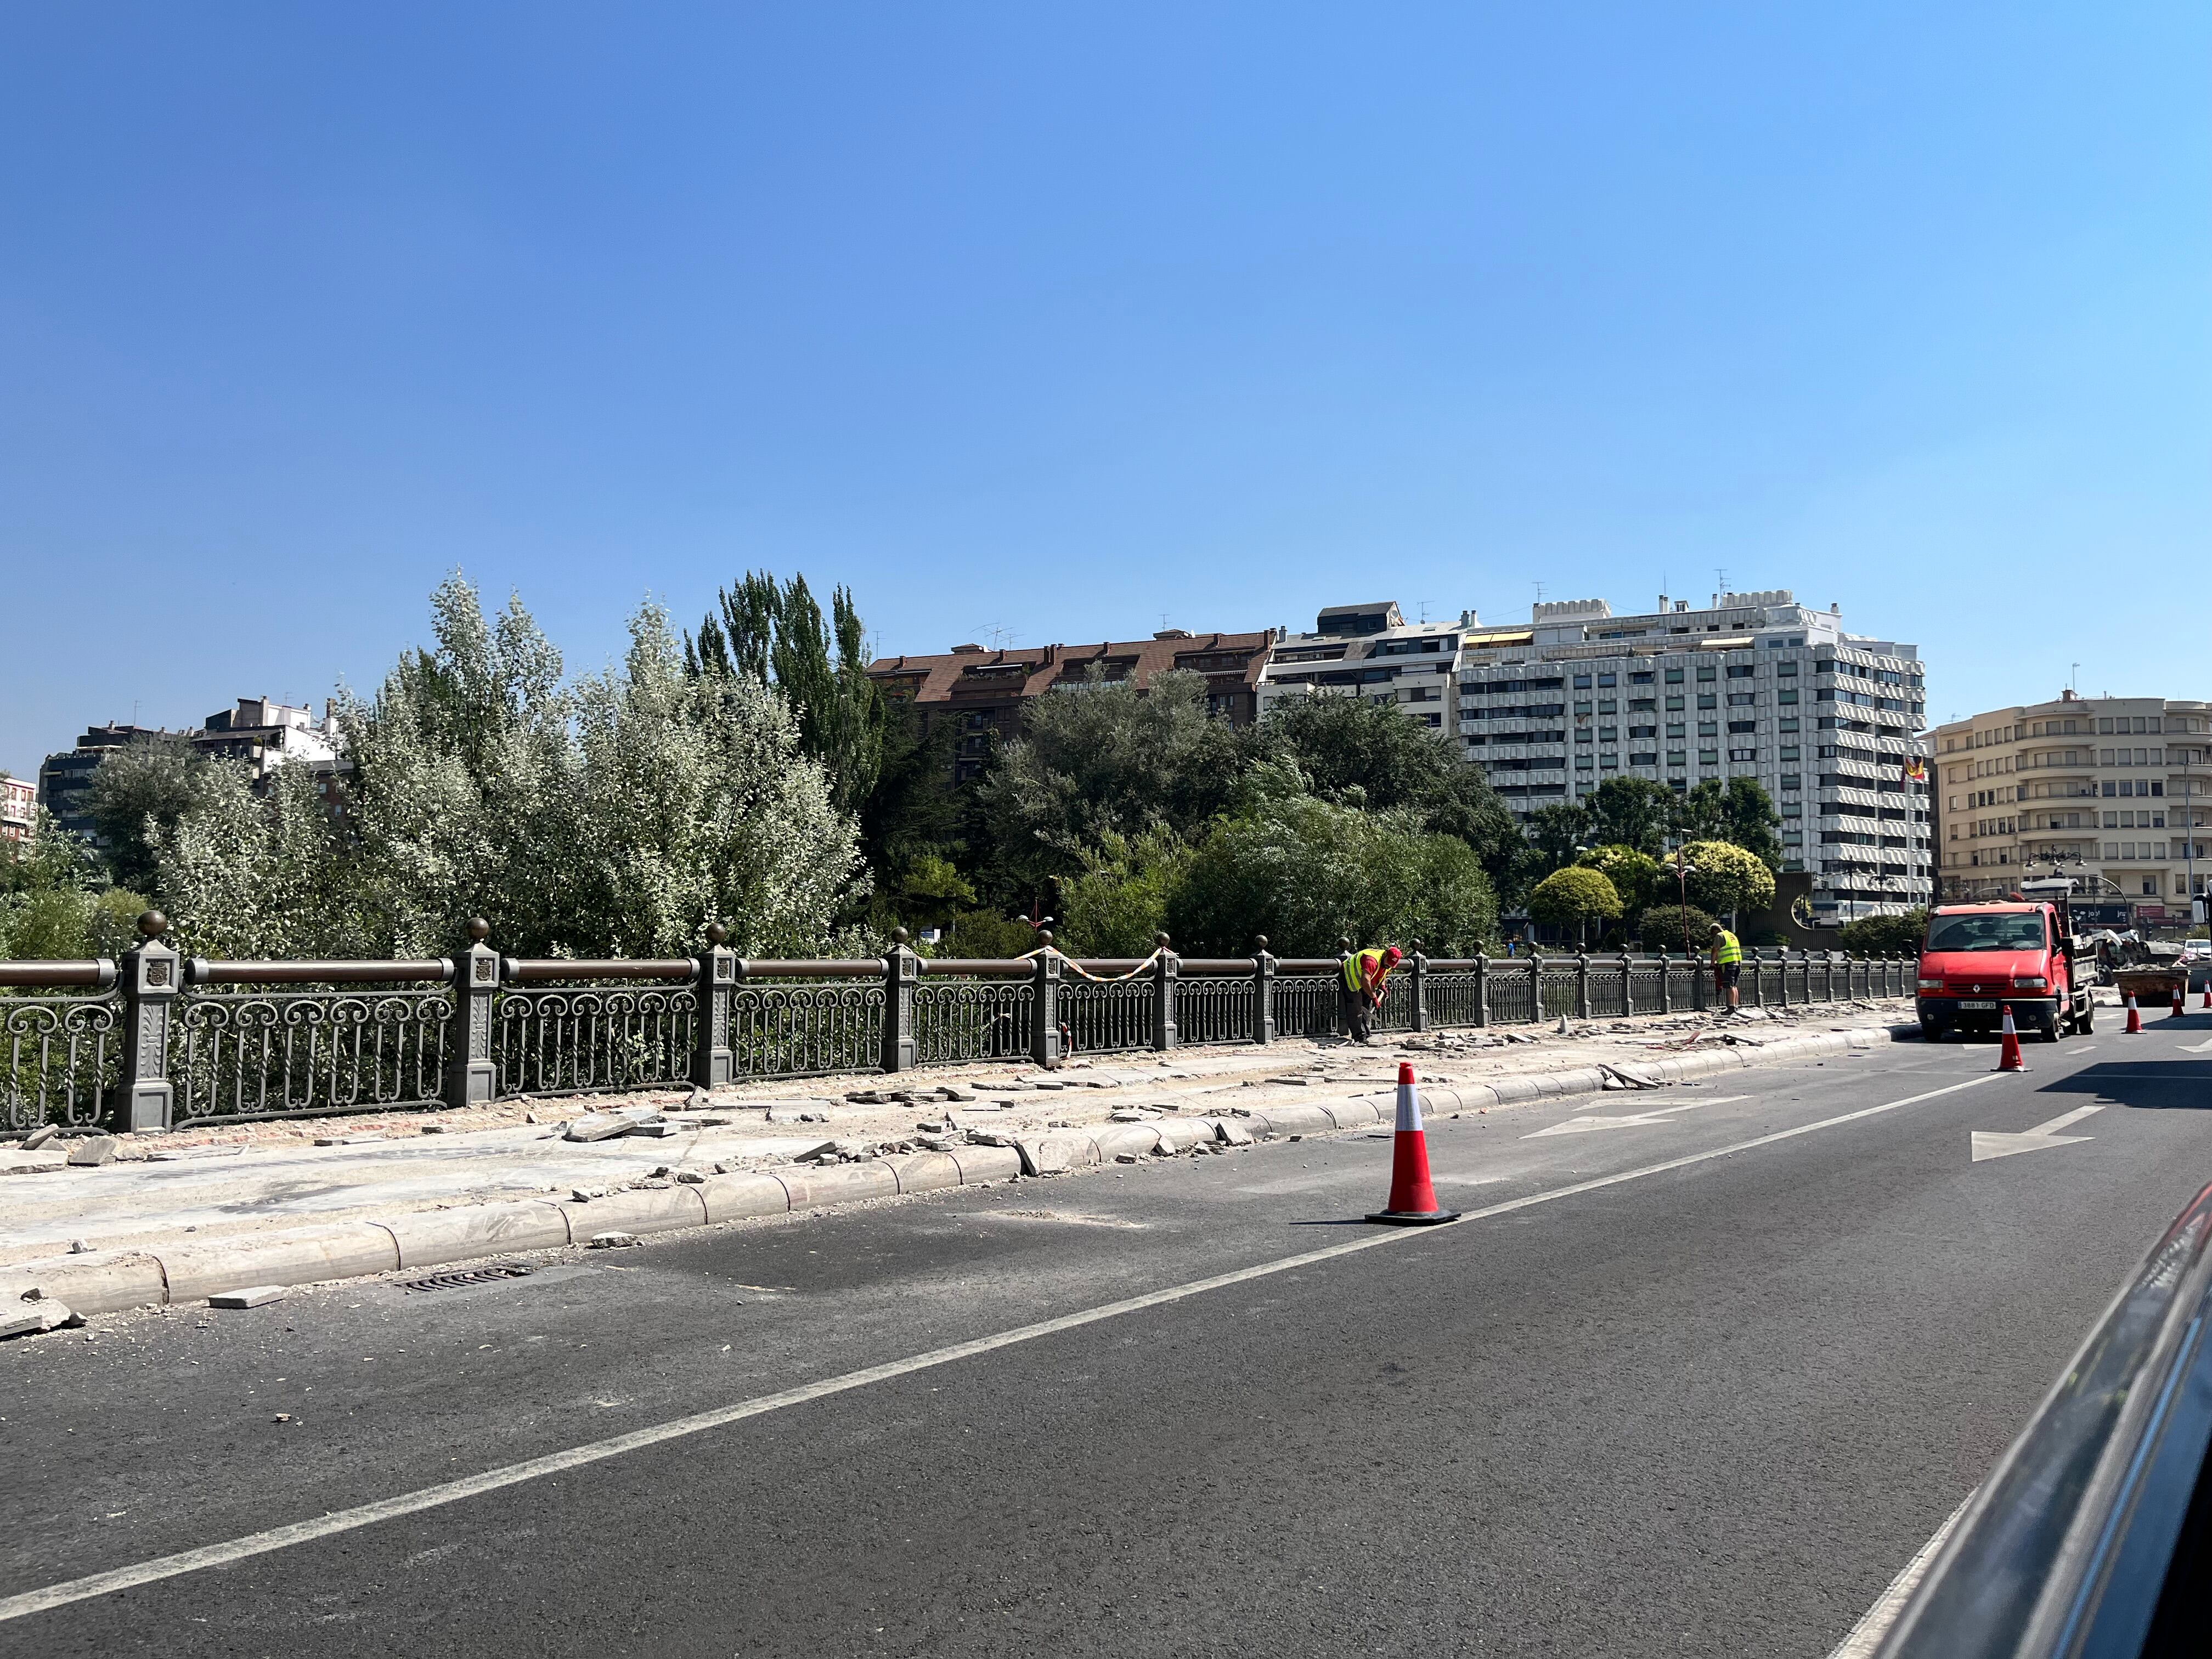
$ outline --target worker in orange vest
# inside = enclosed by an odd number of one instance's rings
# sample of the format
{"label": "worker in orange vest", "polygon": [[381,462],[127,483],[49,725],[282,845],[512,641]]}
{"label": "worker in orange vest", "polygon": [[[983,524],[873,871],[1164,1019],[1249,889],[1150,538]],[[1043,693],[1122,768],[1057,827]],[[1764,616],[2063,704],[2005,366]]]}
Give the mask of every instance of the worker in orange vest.
{"label": "worker in orange vest", "polygon": [[1382,1006],[1389,974],[1404,955],[1400,947],[1390,945],[1358,951],[1346,957],[1340,1000],[1345,1025],[1353,1040],[1364,1045],[1371,1041],[1371,1017]]}

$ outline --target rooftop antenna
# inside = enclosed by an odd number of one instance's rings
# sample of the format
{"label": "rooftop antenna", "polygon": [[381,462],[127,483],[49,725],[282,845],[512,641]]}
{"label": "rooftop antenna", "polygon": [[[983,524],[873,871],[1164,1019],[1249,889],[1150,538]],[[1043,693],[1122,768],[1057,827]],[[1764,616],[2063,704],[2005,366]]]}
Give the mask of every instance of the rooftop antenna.
{"label": "rooftop antenna", "polygon": [[1717,585],[1720,596],[1725,597],[1729,591],[1727,573],[1725,568],[1716,568]]}
{"label": "rooftop antenna", "polygon": [[2078,691],[2078,674],[2080,665],[2077,661],[2070,665],[2069,689]]}
{"label": "rooftop antenna", "polygon": [[1419,620],[1422,624],[1425,624],[1429,619],[1428,614],[1429,607],[1431,602],[1428,599],[1424,599],[1418,601],[1419,611]]}
{"label": "rooftop antenna", "polygon": [[1546,588],[1546,584],[1540,581],[1531,584],[1534,589],[1536,601],[1539,605],[1543,602]]}
{"label": "rooftop antenna", "polygon": [[1159,628],[1164,631],[1169,627],[1169,612],[1162,611],[1159,615]]}

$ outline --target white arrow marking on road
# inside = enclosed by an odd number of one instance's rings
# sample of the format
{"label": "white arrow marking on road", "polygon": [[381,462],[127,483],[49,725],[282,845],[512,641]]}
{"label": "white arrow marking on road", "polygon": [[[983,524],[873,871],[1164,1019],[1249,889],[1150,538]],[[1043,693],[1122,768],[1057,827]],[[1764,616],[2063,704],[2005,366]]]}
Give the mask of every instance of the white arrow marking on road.
{"label": "white arrow marking on road", "polygon": [[1978,1131],[1971,1132],[1972,1161],[1977,1162],[2086,1141],[2093,1137],[2064,1135],[2057,1132],[2104,1109],[2101,1104],[2093,1104],[2073,1109],[2023,1133],[2011,1133]]}
{"label": "white arrow marking on road", "polygon": [[1587,1133],[1618,1127],[1662,1125],[1676,1121],[1668,1115],[1696,1109],[1704,1105],[1728,1103],[1751,1097],[1729,1097],[1693,1102],[1654,1110],[1649,1113],[1624,1115],[1579,1115],[1521,1138],[1528,1139],[1555,1135]]}
{"label": "white arrow marking on road", "polygon": [[2182,1052],[2201,1053],[2212,1052],[2212,1038],[2209,1038],[2195,1045],[2176,1045]]}

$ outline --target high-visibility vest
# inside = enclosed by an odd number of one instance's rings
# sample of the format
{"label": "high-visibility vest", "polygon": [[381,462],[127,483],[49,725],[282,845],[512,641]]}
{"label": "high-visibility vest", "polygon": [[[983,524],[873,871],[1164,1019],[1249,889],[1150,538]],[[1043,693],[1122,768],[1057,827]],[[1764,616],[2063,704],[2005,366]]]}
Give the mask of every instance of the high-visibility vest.
{"label": "high-visibility vest", "polygon": [[1733,933],[1724,929],[1719,933],[1716,947],[1716,961],[1718,965],[1724,966],[1741,963],[1742,956],[1740,942]]}
{"label": "high-visibility vest", "polygon": [[1366,989],[1366,976],[1369,964],[1372,963],[1383,980],[1387,978],[1388,968],[1383,963],[1383,952],[1377,949],[1370,948],[1354,953],[1346,958],[1344,969],[1346,988],[1357,993]]}

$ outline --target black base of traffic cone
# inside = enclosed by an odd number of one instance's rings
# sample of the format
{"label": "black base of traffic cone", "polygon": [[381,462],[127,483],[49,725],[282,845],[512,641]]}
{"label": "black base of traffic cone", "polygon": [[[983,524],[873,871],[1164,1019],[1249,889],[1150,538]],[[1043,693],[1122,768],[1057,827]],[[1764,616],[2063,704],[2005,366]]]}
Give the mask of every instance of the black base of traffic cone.
{"label": "black base of traffic cone", "polygon": [[1438,1210],[1422,1212],[1401,1212],[1388,1211],[1369,1213],[1364,1218],[1368,1223],[1407,1225],[1423,1225],[1449,1223],[1461,1218],[1461,1212]]}

